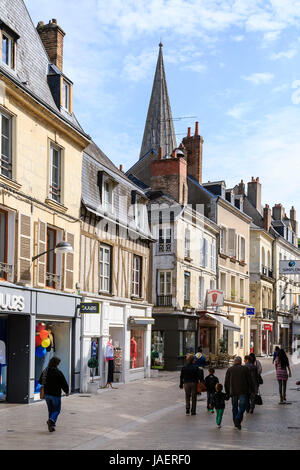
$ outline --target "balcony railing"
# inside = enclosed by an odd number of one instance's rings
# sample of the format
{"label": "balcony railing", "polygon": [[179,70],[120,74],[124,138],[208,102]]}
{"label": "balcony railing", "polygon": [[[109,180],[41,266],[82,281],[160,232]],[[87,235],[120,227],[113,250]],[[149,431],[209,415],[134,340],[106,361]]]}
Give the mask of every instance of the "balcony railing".
{"label": "balcony railing", "polygon": [[172,251],[172,243],[170,242],[159,242],[158,244],[158,248],[157,250],[159,254],[162,253],[171,253]]}
{"label": "balcony railing", "polygon": [[0,278],[5,279],[11,279],[12,275],[12,270],[13,272],[12,265],[6,263],[0,262]]}
{"label": "balcony railing", "polygon": [[46,272],[46,286],[49,287],[59,290],[61,289],[61,276],[56,274]]}
{"label": "balcony railing", "polygon": [[168,307],[172,306],[172,295],[158,295],[157,298],[157,306],[162,307]]}

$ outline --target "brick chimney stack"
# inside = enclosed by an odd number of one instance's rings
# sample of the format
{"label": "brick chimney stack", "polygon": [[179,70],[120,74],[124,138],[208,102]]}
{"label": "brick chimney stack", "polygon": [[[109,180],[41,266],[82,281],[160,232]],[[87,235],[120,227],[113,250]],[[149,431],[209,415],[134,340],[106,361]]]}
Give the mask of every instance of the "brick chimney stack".
{"label": "brick chimney stack", "polygon": [[37,30],[42,41],[46,51],[49,57],[50,62],[57,66],[60,71],[63,71],[63,44],[65,33],[62,29],[57,23],[57,19],[51,19],[48,24],[44,24],[44,22],[40,21],[37,26]]}
{"label": "brick chimney stack", "polygon": [[187,204],[188,199],[187,176],[187,163],[183,156],[183,152],[174,150],[172,157],[163,159],[159,157],[151,162],[151,189],[161,191],[165,194],[170,196],[181,205]]}
{"label": "brick chimney stack", "polygon": [[275,205],[272,210],[273,219],[276,220],[283,220],[285,214],[285,210],[282,204],[275,204]]}
{"label": "brick chimney stack", "polygon": [[259,180],[259,177],[256,178],[252,177],[251,182],[248,183],[247,197],[248,199],[254,207],[258,210],[260,214],[262,214],[261,197],[261,184]]}
{"label": "brick chimney stack", "polygon": [[186,136],[182,141],[182,142],[186,150],[187,156],[188,174],[195,179],[198,183],[202,184],[202,158],[203,144],[204,140],[199,134],[199,124],[197,121],[195,124],[195,132],[194,136],[191,136],[191,128],[188,128],[187,138]]}
{"label": "brick chimney stack", "polygon": [[264,209],[263,210],[263,226],[266,231],[269,232],[271,225],[271,210],[269,206],[269,205],[266,204]]}
{"label": "brick chimney stack", "polygon": [[293,205],[290,211],[290,219],[292,227],[293,230],[296,236],[296,243],[297,245],[298,235],[298,223],[296,219],[296,211],[294,207]]}

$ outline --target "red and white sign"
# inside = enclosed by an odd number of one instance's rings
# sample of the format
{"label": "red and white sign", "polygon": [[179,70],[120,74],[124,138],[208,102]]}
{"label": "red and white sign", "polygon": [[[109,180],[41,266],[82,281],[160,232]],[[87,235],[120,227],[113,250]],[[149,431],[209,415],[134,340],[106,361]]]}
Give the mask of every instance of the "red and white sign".
{"label": "red and white sign", "polygon": [[272,325],[268,324],[264,324],[264,330],[271,331],[272,331]]}
{"label": "red and white sign", "polygon": [[224,305],[224,293],[223,291],[215,290],[211,290],[207,291],[207,307],[220,307]]}

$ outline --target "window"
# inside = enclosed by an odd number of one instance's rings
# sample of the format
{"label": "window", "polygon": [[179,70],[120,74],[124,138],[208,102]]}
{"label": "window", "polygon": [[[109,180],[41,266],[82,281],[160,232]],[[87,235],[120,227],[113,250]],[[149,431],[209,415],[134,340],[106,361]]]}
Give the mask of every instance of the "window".
{"label": "window", "polygon": [[172,249],[172,229],[170,228],[160,228],[159,231],[159,235],[158,252],[161,253],[171,253]]}
{"label": "window", "polygon": [[215,290],[215,280],[210,280],[210,290]]}
{"label": "window", "polygon": [[1,139],[0,146],[1,150],[0,167],[0,173],[4,176],[11,179],[12,177],[12,162],[11,139],[11,123],[12,119],[8,116],[1,112],[0,113],[0,121]]}
{"label": "window", "polygon": [[50,198],[57,202],[61,203],[61,172],[62,166],[61,149],[51,144],[50,147],[50,188],[49,192],[50,194]]}
{"label": "window", "polygon": [[224,254],[226,253],[226,229],[225,227],[221,227],[220,238],[220,252]]}
{"label": "window", "polygon": [[136,330],[131,330],[130,353],[130,368],[132,369],[144,367],[144,338],[145,330],[143,329],[134,329]]}
{"label": "window", "polygon": [[240,302],[244,302],[245,300],[244,284],[244,279],[240,279]]}
{"label": "window", "polygon": [[184,302],[185,304],[189,304],[190,302],[190,274],[189,272],[185,272],[184,275]]}
{"label": "window", "polygon": [[56,245],[56,232],[55,230],[48,227],[47,228],[47,245],[46,250],[52,250],[47,254],[46,263],[46,286],[48,287],[55,288],[56,286],[54,277],[56,273],[56,255],[54,250]]}
{"label": "window", "polygon": [[190,257],[190,232],[187,228],[185,231],[185,257],[188,258]]}
{"label": "window", "polygon": [[102,197],[103,205],[104,210],[111,213],[113,209],[113,205],[112,203],[113,197],[112,182],[109,180],[105,180],[103,186],[103,193]]}
{"label": "window", "polygon": [[133,266],[132,287],[132,295],[139,297],[141,297],[141,276],[142,262],[142,258],[139,256],[134,255],[133,260]]}
{"label": "window", "polygon": [[70,84],[64,80],[63,81],[63,86],[62,84],[63,92],[63,99],[62,106],[68,111],[70,111]]}
{"label": "window", "polygon": [[221,289],[224,293],[224,297],[226,298],[226,275],[225,273],[221,273],[220,279],[221,281]]}
{"label": "window", "polygon": [[231,276],[231,300],[234,301],[236,300],[236,281],[234,276]]}
{"label": "window", "polygon": [[179,356],[185,356],[189,353],[195,353],[196,339],[196,333],[193,331],[180,331],[179,334]]}
{"label": "window", "polygon": [[7,241],[8,243],[7,236],[7,221],[8,217],[6,212],[0,210],[0,278],[5,279],[7,278],[6,266],[7,260]]}
{"label": "window", "polygon": [[11,38],[6,34],[2,33],[2,61],[8,66],[13,69],[14,69],[14,40]]}
{"label": "window", "polygon": [[173,294],[172,293],[172,275],[171,271],[163,271],[159,272],[159,295],[164,295],[164,296]]}
{"label": "window", "polygon": [[201,238],[200,241],[200,263],[202,267],[207,267],[208,263],[208,252],[207,248],[208,244],[206,239],[205,238]]}
{"label": "window", "polygon": [[211,258],[210,256],[211,269],[214,270],[216,269],[216,265],[215,250],[215,244],[213,241],[211,244],[211,254],[210,252]]}
{"label": "window", "polygon": [[246,252],[245,239],[244,237],[240,237],[240,259],[241,261],[245,261],[246,259]]}
{"label": "window", "polygon": [[229,229],[228,232],[228,253],[230,257],[236,257],[236,233],[235,229]]}
{"label": "window", "polygon": [[100,291],[105,292],[110,292],[111,288],[111,247],[102,245],[100,248]]}

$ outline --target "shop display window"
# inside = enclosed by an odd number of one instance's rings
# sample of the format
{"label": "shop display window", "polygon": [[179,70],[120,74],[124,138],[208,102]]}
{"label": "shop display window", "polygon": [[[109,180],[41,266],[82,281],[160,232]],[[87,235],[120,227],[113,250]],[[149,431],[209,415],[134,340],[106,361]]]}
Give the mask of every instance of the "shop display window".
{"label": "shop display window", "polygon": [[163,369],[164,367],[164,332],[160,331],[153,331],[152,334],[151,360],[151,367],[154,369]]}
{"label": "shop display window", "polygon": [[7,376],[7,318],[0,318],[0,401],[5,401],[6,399]]}
{"label": "shop display window", "polygon": [[[99,356],[99,338],[92,338],[91,341],[91,346],[90,357],[98,360]],[[99,364],[98,366],[94,371],[90,370],[90,375],[96,377],[94,376],[99,376]]]}
{"label": "shop display window", "polygon": [[191,353],[195,353],[196,337],[196,333],[193,331],[180,331],[179,334],[179,356],[186,356],[186,355]]}
{"label": "shop display window", "polygon": [[39,393],[40,389],[40,385],[38,381],[42,372],[48,365],[51,358],[55,356],[61,360],[59,367],[70,385],[70,352],[71,348],[70,335],[70,321],[40,320],[36,320],[35,355],[35,393]]}
{"label": "shop display window", "polygon": [[144,367],[144,338],[145,330],[143,329],[134,329],[136,330],[131,330],[130,353],[130,368],[132,369]]}

